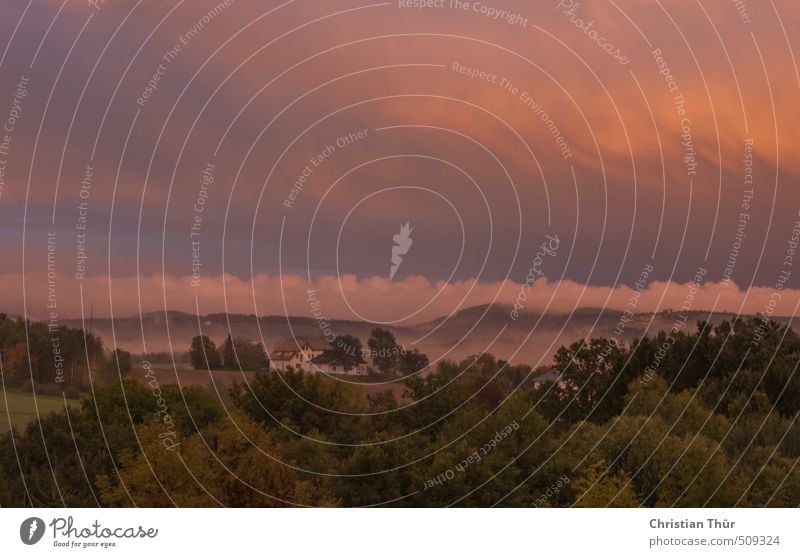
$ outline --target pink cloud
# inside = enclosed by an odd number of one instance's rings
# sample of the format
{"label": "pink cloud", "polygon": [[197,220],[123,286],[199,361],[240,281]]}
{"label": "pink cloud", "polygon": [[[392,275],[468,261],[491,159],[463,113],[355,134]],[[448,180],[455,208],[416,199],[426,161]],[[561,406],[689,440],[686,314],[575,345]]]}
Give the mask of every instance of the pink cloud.
{"label": "pink cloud", "polygon": [[274,276],[259,274],[251,282],[229,275],[204,278],[194,287],[190,276],[155,275],[148,277],[89,277],[80,282],[63,275],[55,275],[55,307],[48,309],[47,275],[25,274],[26,289],[25,305],[21,294],[22,276],[18,274],[0,274],[0,290],[15,294],[6,297],[2,312],[23,315],[27,305],[27,315],[34,319],[46,319],[50,310],[56,311],[61,318],[87,316],[92,305],[95,317],[129,316],[144,312],[171,310],[205,314],[223,312],[265,315],[313,316],[308,291],[312,287],[321,305],[318,311],[327,318],[354,319],[401,324],[417,323],[447,315],[466,308],[493,302],[510,305],[521,301],[522,311],[533,312],[566,313],[586,307],[653,312],[689,307],[693,310],[754,314],[793,315],[800,301],[800,289],[777,290],[769,287],[754,287],[744,291],[734,283],[708,282],[696,288],[689,283],[652,281],[636,296],[636,289],[626,285],[614,287],[588,286],[571,281],[549,282],[541,278],[526,292],[524,301],[519,298],[524,285],[510,281],[484,283],[468,280],[449,283],[434,282],[417,275],[393,282],[381,277],[358,278],[352,275],[319,277],[310,285],[304,277],[296,275]]}

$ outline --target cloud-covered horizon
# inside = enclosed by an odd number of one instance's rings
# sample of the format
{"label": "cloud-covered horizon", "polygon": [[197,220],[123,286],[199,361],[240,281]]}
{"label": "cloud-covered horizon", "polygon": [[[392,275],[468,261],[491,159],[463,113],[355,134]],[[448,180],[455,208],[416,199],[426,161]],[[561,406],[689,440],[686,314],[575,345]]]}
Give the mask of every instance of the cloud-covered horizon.
{"label": "cloud-covered horizon", "polygon": [[[156,275],[148,277],[89,277],[79,282],[58,274],[53,278],[55,297],[48,297],[46,275],[26,275],[27,293],[27,313],[21,296],[7,299],[0,311],[37,320],[47,320],[52,311],[58,319],[88,319],[91,312],[95,318],[129,317],[152,312],[175,311],[201,315],[224,313],[266,316],[285,316],[365,321],[378,324],[411,325],[453,315],[461,310],[488,304],[502,305],[510,312],[516,306],[519,313],[565,314],[588,308],[642,313],[699,311],[711,314],[730,313],[745,315],[793,316],[800,304],[800,289],[754,287],[744,290],[731,281],[705,281],[704,270],[699,270],[696,282],[650,281],[645,275],[637,284],[612,287],[582,285],[569,280],[551,281],[542,277],[529,285],[508,281],[481,284],[473,280],[451,282],[432,282],[420,275],[393,281],[383,277],[322,276],[309,283],[305,277],[294,275],[279,277],[258,274],[251,282],[230,275],[203,278],[198,286],[191,276]],[[12,293],[21,289],[22,275],[0,275],[3,291]]]}

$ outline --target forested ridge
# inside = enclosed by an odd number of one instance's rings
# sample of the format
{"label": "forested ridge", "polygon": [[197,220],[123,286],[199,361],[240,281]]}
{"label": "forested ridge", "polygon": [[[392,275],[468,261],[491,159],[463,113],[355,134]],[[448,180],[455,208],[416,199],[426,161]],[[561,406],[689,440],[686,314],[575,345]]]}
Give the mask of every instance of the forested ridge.
{"label": "forested ridge", "polygon": [[345,506],[381,505],[398,506],[797,506],[800,502],[800,430],[796,421],[800,404],[800,379],[797,372],[800,338],[790,327],[756,318],[718,324],[698,323],[694,332],[669,331],[625,345],[599,337],[560,348],[552,361],[553,381],[533,384],[538,372],[525,365],[510,365],[487,353],[456,362],[440,362],[430,374],[404,378],[405,400],[387,392],[365,396],[361,385],[318,374],[265,372],[222,397],[206,389],[159,385],[156,372],[147,383],[115,380],[84,397],[78,409],[51,414],[0,437],[0,503],[4,506],[283,506],[290,505]]}

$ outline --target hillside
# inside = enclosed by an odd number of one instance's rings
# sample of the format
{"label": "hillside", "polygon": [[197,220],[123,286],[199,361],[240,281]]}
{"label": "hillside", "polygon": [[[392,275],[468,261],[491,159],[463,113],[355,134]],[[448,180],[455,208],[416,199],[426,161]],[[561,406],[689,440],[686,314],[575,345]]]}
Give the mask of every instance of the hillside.
{"label": "hillside", "polygon": [[[545,364],[559,347],[581,338],[602,336],[613,337],[622,313],[617,311],[588,308],[569,314],[548,314],[522,313],[516,321],[509,318],[509,308],[502,306],[477,306],[427,322],[405,327],[387,327],[407,349],[416,348],[434,358],[460,359],[470,354],[487,351],[515,363]],[[254,315],[234,314],[211,314],[198,317],[187,313],[171,311],[164,313],[147,313],[139,317],[93,320],[93,330],[102,337],[106,346],[117,345],[133,353],[187,350],[192,337],[202,332],[219,343],[230,333],[254,340],[263,339],[269,348],[286,338],[324,339],[315,319],[304,317],[263,316],[257,319]],[[677,318],[677,313],[667,311],[654,314],[646,313],[636,314],[626,327],[618,340],[629,341],[649,331],[668,330]],[[374,325],[365,322],[332,319],[330,329],[335,334],[354,334],[366,342]],[[717,322],[736,317],[730,313],[718,313],[710,317],[706,312],[691,312],[686,326],[687,332],[694,329],[696,321],[707,320]],[[74,327],[81,327],[80,320],[63,322]],[[774,318],[778,322],[787,323],[789,318]]]}

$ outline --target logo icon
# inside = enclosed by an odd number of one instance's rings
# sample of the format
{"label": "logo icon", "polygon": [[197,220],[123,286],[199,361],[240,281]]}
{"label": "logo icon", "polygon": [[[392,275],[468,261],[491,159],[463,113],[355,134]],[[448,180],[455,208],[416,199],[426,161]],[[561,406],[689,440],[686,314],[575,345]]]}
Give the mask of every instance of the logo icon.
{"label": "logo icon", "polygon": [[45,522],[40,518],[34,516],[23,521],[20,527],[20,537],[22,542],[27,545],[33,545],[39,542],[45,533]]}
{"label": "logo icon", "polygon": [[395,275],[403,261],[403,256],[406,255],[412,246],[413,240],[410,235],[413,230],[408,222],[406,224],[401,226],[400,233],[393,236],[395,244],[392,248],[391,264],[389,277],[392,281]]}

